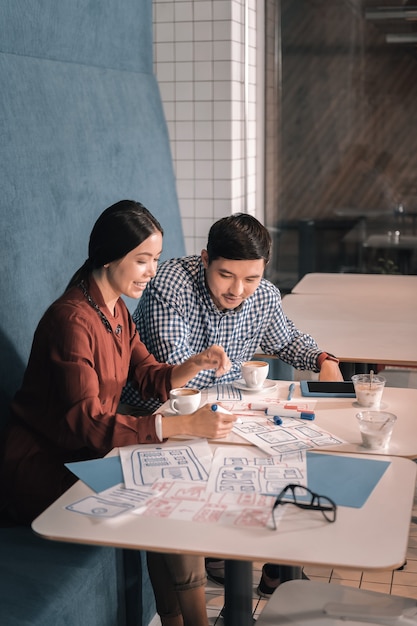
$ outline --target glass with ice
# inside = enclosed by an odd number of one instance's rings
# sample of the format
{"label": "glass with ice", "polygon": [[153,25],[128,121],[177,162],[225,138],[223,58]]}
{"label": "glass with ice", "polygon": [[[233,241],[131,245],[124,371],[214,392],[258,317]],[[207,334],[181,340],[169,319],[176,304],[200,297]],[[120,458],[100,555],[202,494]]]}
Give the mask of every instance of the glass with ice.
{"label": "glass with ice", "polygon": [[380,411],[363,411],[355,415],[358,421],[362,439],[362,443],[364,447],[371,450],[384,449],[388,446],[397,417],[391,413]]}

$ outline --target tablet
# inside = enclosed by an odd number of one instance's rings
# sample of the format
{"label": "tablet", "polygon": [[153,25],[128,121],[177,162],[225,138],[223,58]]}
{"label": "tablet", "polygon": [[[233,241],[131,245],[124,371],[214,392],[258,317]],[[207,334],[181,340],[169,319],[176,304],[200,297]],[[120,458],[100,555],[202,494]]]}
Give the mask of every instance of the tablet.
{"label": "tablet", "polygon": [[300,388],[302,396],[329,397],[355,397],[354,385],[352,381],[329,382],[319,381],[302,380],[300,383]]}

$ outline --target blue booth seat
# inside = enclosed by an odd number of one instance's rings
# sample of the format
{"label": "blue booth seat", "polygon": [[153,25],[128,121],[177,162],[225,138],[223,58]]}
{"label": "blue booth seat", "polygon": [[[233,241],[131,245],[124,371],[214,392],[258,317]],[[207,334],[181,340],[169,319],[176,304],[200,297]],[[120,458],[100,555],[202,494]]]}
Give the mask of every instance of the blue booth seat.
{"label": "blue booth seat", "polygon": [[10,626],[147,626],[155,614],[153,592],[147,572],[145,556],[143,552],[47,541],[35,535],[30,528],[20,527],[0,528],[0,624]]}
{"label": "blue booth seat", "polygon": [[111,548],[100,548],[89,546],[64,544],[46,541],[33,535],[29,528],[1,528],[0,593],[0,623],[6,626],[70,626],[112,626],[125,623],[124,589],[119,587],[123,584],[123,563],[122,552]]}
{"label": "blue booth seat", "polygon": [[[60,296],[73,273],[87,258],[88,237],[95,220],[106,207],[122,199],[140,200],[157,218],[165,229],[163,258],[184,255],[184,244],[167,129],[158,86],[152,68],[152,0],[115,0],[58,2],[51,0],[33,3],[22,0],[1,0],[0,21],[0,217],[0,295],[0,429],[7,420],[9,402],[20,385],[36,325],[49,304]],[[154,599],[143,552],[51,542],[35,536],[30,528],[4,528],[0,528],[0,624],[6,626],[126,626],[147,626],[155,613]]]}

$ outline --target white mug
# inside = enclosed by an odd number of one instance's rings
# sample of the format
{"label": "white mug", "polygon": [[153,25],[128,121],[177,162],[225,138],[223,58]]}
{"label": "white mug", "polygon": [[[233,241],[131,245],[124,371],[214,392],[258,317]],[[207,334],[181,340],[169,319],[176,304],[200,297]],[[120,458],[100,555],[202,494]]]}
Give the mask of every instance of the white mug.
{"label": "white mug", "polygon": [[248,388],[256,389],[260,389],[262,388],[269,371],[269,366],[268,362],[258,361],[248,361],[242,364],[241,371],[243,378]]}
{"label": "white mug", "polygon": [[201,401],[201,391],[193,388],[186,388],[175,388],[170,391],[170,406],[173,411],[178,414],[189,414],[195,412],[199,408]]}

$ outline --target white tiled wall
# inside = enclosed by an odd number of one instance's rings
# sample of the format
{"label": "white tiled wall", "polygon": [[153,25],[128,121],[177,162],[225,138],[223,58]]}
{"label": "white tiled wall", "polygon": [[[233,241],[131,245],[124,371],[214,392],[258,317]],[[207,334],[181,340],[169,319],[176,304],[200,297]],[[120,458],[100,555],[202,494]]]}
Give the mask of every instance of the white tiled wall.
{"label": "white tiled wall", "polygon": [[263,162],[262,130],[260,121],[263,108],[261,82],[263,35],[261,0],[153,0],[154,16],[154,69],[159,84],[169,131],[187,254],[198,253],[205,246],[209,227],[216,219],[237,211],[249,212],[262,220]]}

